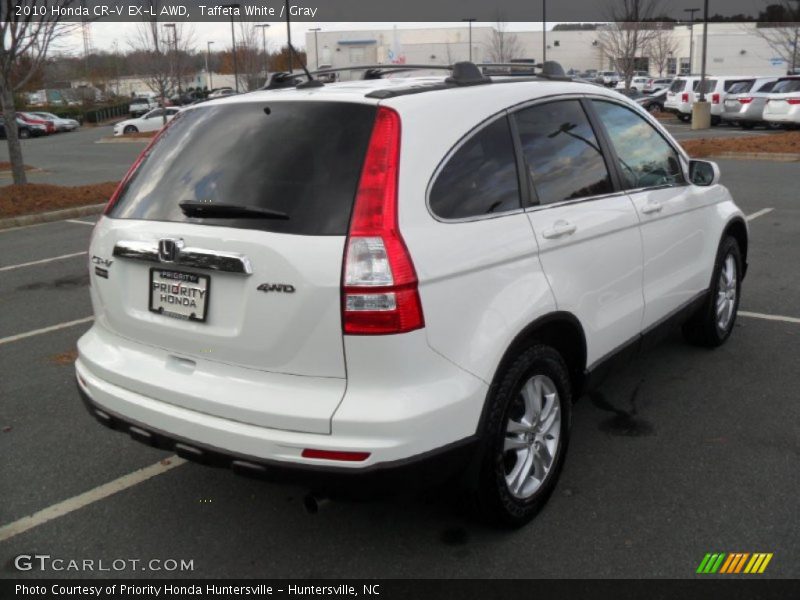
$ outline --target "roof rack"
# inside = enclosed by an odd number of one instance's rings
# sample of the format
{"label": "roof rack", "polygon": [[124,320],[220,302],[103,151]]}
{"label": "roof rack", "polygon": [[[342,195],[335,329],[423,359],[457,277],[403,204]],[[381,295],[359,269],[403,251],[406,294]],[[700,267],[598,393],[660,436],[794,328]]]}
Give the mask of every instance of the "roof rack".
{"label": "roof rack", "polygon": [[[379,79],[390,73],[424,70],[435,70],[450,71],[451,75],[445,79],[446,86],[467,86],[492,83],[487,70],[502,69],[490,73],[497,76],[520,75],[550,79],[569,80],[560,64],[552,60],[541,64],[521,62],[509,63],[482,63],[477,65],[466,60],[452,65],[430,64],[378,64],[319,69],[310,73],[313,75],[333,75],[341,72],[364,71],[363,79],[368,80]],[[273,74],[268,84],[263,89],[271,90],[298,86],[305,74],[280,72]]]}

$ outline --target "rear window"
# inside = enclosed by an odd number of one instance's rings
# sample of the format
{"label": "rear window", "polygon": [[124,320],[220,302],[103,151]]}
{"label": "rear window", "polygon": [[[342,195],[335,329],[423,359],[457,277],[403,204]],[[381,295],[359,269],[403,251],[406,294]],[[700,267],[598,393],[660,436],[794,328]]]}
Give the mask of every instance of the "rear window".
{"label": "rear window", "polygon": [[[708,93],[712,91],[716,88],[717,80],[713,79],[706,79],[701,93]],[[701,92],[700,86],[701,80],[696,80],[693,84],[693,90],[696,92]]]}
{"label": "rear window", "polygon": [[727,91],[731,94],[745,93],[750,91],[755,81],[748,81],[746,82],[736,82],[732,83]]}
{"label": "rear window", "polygon": [[764,93],[768,92],[771,92],[777,83],[777,81],[772,81],[774,82],[769,82],[764,84],[759,88],[755,91]]}
{"label": "rear window", "polygon": [[[195,223],[307,235],[345,235],[376,111],[375,106],[350,103],[318,102],[275,102],[265,101],[197,107],[178,114],[171,125],[159,139],[124,190],[109,216],[118,218]],[[255,218],[209,218],[187,217],[178,205],[183,201],[217,202],[278,211],[287,214],[289,219]]]}
{"label": "rear window", "polygon": [[772,90],[772,93],[790,93],[800,91],[800,79],[793,79],[789,80],[782,80],[778,81]]}
{"label": "rear window", "polygon": [[686,83],[686,81],[681,79],[675,79],[669,87],[669,91],[675,93],[683,91]]}

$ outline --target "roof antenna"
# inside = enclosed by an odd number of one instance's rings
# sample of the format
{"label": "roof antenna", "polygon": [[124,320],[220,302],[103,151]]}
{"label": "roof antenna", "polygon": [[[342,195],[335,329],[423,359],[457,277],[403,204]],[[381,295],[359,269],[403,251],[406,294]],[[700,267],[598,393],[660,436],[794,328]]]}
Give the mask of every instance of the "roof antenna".
{"label": "roof antenna", "polygon": [[306,75],[308,79],[306,82],[298,84],[295,88],[309,88],[322,87],[325,85],[320,81],[314,79],[304,63],[297,52],[294,48],[293,45],[289,44],[290,53],[291,51],[297,59]]}

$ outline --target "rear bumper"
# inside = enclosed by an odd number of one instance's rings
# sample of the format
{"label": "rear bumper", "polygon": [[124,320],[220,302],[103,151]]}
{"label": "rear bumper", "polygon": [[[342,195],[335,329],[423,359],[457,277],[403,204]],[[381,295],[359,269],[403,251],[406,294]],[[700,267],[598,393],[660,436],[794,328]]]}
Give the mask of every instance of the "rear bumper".
{"label": "rear bumper", "polygon": [[463,472],[473,461],[479,449],[479,438],[474,435],[413,457],[370,465],[366,467],[354,469],[323,465],[286,463],[220,448],[169,432],[121,415],[95,402],[87,392],[79,377],[77,385],[80,396],[88,412],[101,424],[113,430],[127,434],[136,441],[157,448],[173,452],[185,459],[207,466],[230,469],[240,475],[277,482],[302,485],[319,492],[343,494],[386,493],[418,489],[436,485]]}
{"label": "rear bumper", "polygon": [[763,118],[765,121],[779,123],[785,123],[800,124],[800,112],[778,114],[763,112]]}

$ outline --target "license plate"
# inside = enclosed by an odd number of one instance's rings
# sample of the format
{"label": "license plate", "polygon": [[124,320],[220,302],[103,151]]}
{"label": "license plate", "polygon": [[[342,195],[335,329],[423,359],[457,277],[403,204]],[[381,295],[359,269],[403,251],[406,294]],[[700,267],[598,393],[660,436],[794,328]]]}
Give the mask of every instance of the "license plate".
{"label": "license plate", "polygon": [[150,287],[149,310],[165,316],[186,320],[204,322],[206,318],[210,288],[210,277],[206,275],[152,268],[150,268]]}

